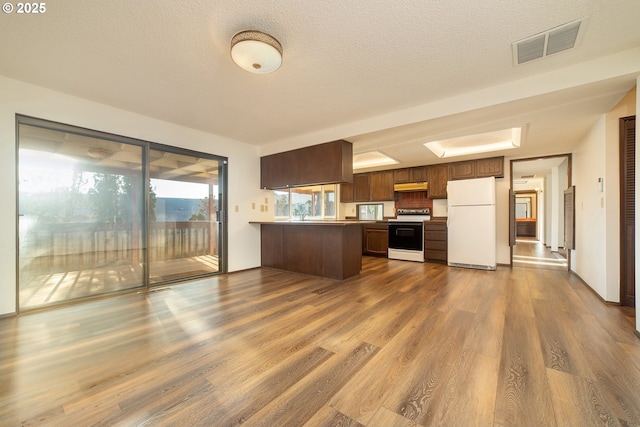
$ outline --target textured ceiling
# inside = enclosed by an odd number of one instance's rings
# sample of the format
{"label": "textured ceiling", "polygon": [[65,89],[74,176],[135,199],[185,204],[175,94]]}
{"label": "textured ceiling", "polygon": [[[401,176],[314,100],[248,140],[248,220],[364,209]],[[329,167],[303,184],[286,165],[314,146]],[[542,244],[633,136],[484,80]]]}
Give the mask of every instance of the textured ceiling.
{"label": "textured ceiling", "polygon": [[[460,136],[518,125],[527,125],[526,142],[519,155],[532,155],[569,148],[593,123],[597,115],[609,110],[633,85],[640,71],[640,8],[638,0],[505,0],[464,1],[386,0],[350,1],[142,0],[59,0],[47,3],[47,13],[37,15],[2,14],[0,30],[0,74],[95,101],[262,147],[264,153],[343,138],[353,141],[356,153],[379,148],[406,164],[439,162],[420,143],[437,138]],[[278,39],[284,48],[284,64],[276,73],[255,76],[240,69],[230,60],[229,43],[233,34],[246,28],[267,32]],[[511,43],[576,19],[587,17],[583,39],[575,49],[517,67],[513,65]]]}

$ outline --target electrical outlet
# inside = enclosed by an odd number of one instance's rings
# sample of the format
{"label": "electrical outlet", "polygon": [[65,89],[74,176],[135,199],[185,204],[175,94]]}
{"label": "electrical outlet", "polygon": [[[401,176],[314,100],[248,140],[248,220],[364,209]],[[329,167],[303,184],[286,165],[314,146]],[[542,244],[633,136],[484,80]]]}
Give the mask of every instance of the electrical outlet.
{"label": "electrical outlet", "polygon": [[268,205],[269,204],[269,200],[268,197],[265,197],[265,205]]}
{"label": "electrical outlet", "polygon": [[256,208],[256,204],[254,203],[252,203],[252,209],[255,210]]}
{"label": "electrical outlet", "polygon": [[237,205],[235,205],[235,212],[239,212],[239,206]]}
{"label": "electrical outlet", "polygon": [[265,211],[265,207],[264,205],[260,205],[260,211],[263,212]]}

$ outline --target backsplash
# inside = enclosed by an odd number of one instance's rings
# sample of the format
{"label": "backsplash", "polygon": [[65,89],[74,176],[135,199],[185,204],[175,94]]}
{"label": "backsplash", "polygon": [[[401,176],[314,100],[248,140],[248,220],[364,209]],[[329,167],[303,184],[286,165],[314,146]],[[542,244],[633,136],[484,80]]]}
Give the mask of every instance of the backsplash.
{"label": "backsplash", "polygon": [[427,198],[427,191],[417,191],[415,192],[402,192],[396,193],[395,208],[396,210],[400,208],[433,208],[433,200]]}

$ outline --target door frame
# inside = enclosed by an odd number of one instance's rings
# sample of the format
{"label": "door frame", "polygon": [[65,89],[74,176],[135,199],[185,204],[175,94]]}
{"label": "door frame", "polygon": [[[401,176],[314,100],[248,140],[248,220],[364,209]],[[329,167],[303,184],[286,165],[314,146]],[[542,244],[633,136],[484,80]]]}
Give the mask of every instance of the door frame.
{"label": "door frame", "polygon": [[[510,177],[510,192],[513,192],[514,182],[514,176],[513,171],[514,167],[514,163],[531,161],[547,159],[558,158],[562,157],[567,159],[567,188],[572,186],[572,153],[564,153],[562,154],[555,154],[531,157],[526,158],[512,159],[510,161],[510,169],[509,173]],[[515,245],[516,236],[515,235],[515,209],[510,208],[509,217],[510,229],[514,229],[514,235],[512,241],[514,245],[510,245],[510,265],[513,266],[513,248]],[[567,271],[571,271],[571,249],[565,248],[567,257]],[[545,217],[545,223],[548,223],[547,219]]]}
{"label": "door frame", "polygon": [[[165,285],[173,282],[184,281],[228,273],[228,158],[217,155],[106,132],[19,114],[15,114],[15,160],[16,210],[15,214],[16,222],[15,242],[16,246],[16,284],[15,305],[17,314],[23,311],[35,310],[90,300],[133,291],[148,291],[153,287]],[[141,282],[132,287],[104,293],[98,293],[57,302],[27,308],[21,307],[20,300],[20,240],[20,174],[20,130],[23,125],[76,135],[140,148],[140,167],[142,171],[138,197],[142,198],[139,215],[141,223],[137,225],[140,236],[140,245],[134,249],[141,251],[136,262],[142,264]],[[218,205],[215,212],[210,212],[210,220],[217,229],[218,270],[214,272],[158,282],[151,285],[149,274],[149,261],[150,189],[150,150],[156,150],[168,153],[197,157],[218,162]],[[210,203],[214,197],[210,194]]]}
{"label": "door frame", "polygon": [[[625,178],[626,151],[626,123],[636,119],[636,115],[619,118],[619,183],[620,199],[619,203],[620,227],[619,232],[620,250],[619,281],[620,305],[625,306],[635,307],[635,298],[630,302],[627,293],[627,266],[625,261],[627,249],[629,243],[625,237],[626,234],[627,208],[625,201],[626,187]],[[634,207],[633,211],[634,221],[633,246],[634,255],[637,250],[635,239],[635,207],[637,199],[637,192],[634,187]],[[635,255],[631,265],[633,268],[633,286],[635,289],[635,284],[637,273],[635,270]],[[635,153],[634,158],[630,163],[636,173],[635,164]],[[637,151],[637,145],[634,149],[634,153]],[[636,140],[635,137],[633,140],[635,145]]]}

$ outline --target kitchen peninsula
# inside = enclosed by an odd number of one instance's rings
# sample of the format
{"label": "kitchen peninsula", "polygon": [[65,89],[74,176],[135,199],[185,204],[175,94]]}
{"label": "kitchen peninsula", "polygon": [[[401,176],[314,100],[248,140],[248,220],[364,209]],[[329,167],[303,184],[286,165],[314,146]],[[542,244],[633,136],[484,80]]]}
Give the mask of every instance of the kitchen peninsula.
{"label": "kitchen peninsula", "polygon": [[302,221],[287,221],[251,222],[261,226],[261,266],[334,279],[343,280],[359,274],[362,266],[362,223],[357,221],[342,221],[338,220],[322,221],[306,220]]}

